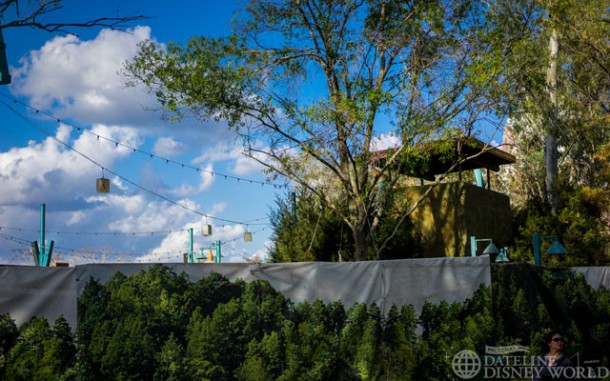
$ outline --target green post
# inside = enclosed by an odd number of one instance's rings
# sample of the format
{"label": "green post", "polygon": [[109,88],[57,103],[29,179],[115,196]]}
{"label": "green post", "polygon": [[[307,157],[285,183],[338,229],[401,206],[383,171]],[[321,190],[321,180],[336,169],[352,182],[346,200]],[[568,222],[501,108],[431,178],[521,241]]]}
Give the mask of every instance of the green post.
{"label": "green post", "polygon": [[534,233],[533,236],[533,248],[534,262],[535,266],[540,267],[541,265],[541,254],[542,238],[540,234],[541,233]]}
{"label": "green post", "polygon": [[215,241],[216,252],[215,261],[217,263],[221,263],[221,242],[222,241],[219,240]]}
{"label": "green post", "polygon": [[193,245],[193,228],[189,228],[189,248],[188,259],[189,263],[193,263],[194,262]]}
{"label": "green post", "polygon": [[470,236],[470,241],[471,255],[472,257],[476,257],[477,255],[477,241],[475,237],[476,236]]}
{"label": "green post", "polygon": [[485,188],[485,182],[483,178],[482,168],[477,168],[473,170],[476,184],[478,187]]}
{"label": "green post", "polygon": [[293,190],[290,194],[290,205],[291,211],[290,209],[291,217],[291,221],[296,221],[297,208],[296,203],[296,192],[294,191]]}
{"label": "green post", "polygon": [[54,243],[52,240],[47,242],[45,239],[45,205],[44,203],[40,205],[40,244],[37,242],[32,242],[32,250],[36,267],[37,266],[43,267],[47,267],[50,265]]}

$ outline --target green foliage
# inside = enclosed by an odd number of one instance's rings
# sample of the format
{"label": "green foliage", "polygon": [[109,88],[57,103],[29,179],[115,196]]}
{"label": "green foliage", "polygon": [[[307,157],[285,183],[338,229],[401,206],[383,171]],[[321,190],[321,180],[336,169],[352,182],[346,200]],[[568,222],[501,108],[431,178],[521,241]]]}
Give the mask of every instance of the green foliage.
{"label": "green foliage", "polygon": [[[329,208],[319,205],[317,197],[308,192],[303,191],[293,200],[289,197],[276,199],[276,207],[272,211],[270,220],[273,227],[273,246],[270,250],[271,262],[322,261],[347,261],[354,260],[354,238],[348,225],[337,213]],[[421,247],[419,239],[414,235],[412,222],[407,218],[401,221],[403,214],[400,210],[391,210],[380,215],[368,254],[368,259],[397,259],[412,258],[421,256]],[[400,198],[399,192],[387,190],[384,196],[390,204],[394,203],[393,198]],[[378,250],[391,235],[393,239],[386,243],[383,250]]]}
{"label": "green foliage", "polygon": [[159,364],[159,354],[170,337],[183,338],[192,312],[195,306],[190,288],[191,284],[185,274],[176,275],[166,266],[156,265],[130,278],[118,272],[103,286],[92,279],[88,284],[79,300],[78,308],[79,314],[79,357],[82,368],[88,370],[86,378],[93,380],[113,379],[118,378],[127,380],[152,379]]}
{"label": "green foliage", "polygon": [[[153,42],[142,43],[138,54],[125,68],[131,84],[144,84],[156,97],[170,117],[181,118],[188,111],[201,119],[222,118],[244,138],[246,152],[268,168],[270,173],[281,176],[313,192],[320,203],[328,206],[349,229],[353,238],[353,252],[356,260],[368,260],[377,234],[377,218],[389,208],[391,212],[397,208],[384,202],[380,183],[388,179],[395,158],[377,168],[370,153],[375,139],[391,131],[401,138],[399,150],[407,150],[421,142],[459,132],[459,136],[467,136],[503,118],[505,99],[495,95],[497,83],[504,80],[502,54],[511,50],[506,38],[490,38],[486,17],[495,15],[495,8],[478,1],[443,0],[422,2],[406,1],[283,1],[256,0],[248,2],[235,22],[234,34],[228,38],[192,37],[187,44],[169,44],[166,48]],[[300,241],[295,247],[307,256],[312,252]],[[334,189],[321,185],[320,178],[330,179]],[[493,109],[503,109],[500,118],[493,116]],[[266,142],[264,146],[253,146],[256,141]]]}
{"label": "green foliage", "polygon": [[[6,364],[2,380],[13,381],[44,381],[70,379],[70,368],[74,366],[76,350],[73,337],[69,326],[63,317],[58,317],[52,327],[46,319],[36,317],[20,328],[18,338],[6,357]],[[9,335],[14,338],[12,328]]]}
{"label": "green foliage", "polygon": [[[610,252],[610,195],[608,191],[608,147],[610,143],[610,130],[608,122],[610,111],[610,79],[607,62],[610,62],[610,47],[606,37],[610,32],[608,17],[608,4],[606,0],[592,0],[585,3],[573,0],[559,1],[521,0],[513,2],[499,2],[491,25],[505,26],[497,32],[499,36],[510,37],[513,46],[505,64],[510,97],[509,101],[512,105],[511,124],[504,132],[510,150],[518,159],[507,181],[518,218],[517,247],[515,252],[520,260],[528,258],[525,242],[535,226],[542,234],[554,229],[566,240],[570,257],[563,261],[551,260],[547,265],[602,265],[608,263]],[[551,57],[550,41],[556,38],[558,42],[557,57]],[[521,28],[513,29],[523,20],[528,20]],[[557,63],[556,71],[550,69],[552,60]],[[546,220],[546,214],[554,216]]]}
{"label": "green foliage", "polygon": [[568,353],[580,352],[581,360],[595,360],[607,365],[609,356],[606,339],[602,339],[603,335],[608,333],[609,309],[610,292],[604,288],[594,289],[587,285],[582,274],[577,274],[567,270],[544,270],[523,264],[492,266],[493,302],[494,316],[502,318],[503,339],[509,342],[529,343],[534,355],[542,352],[545,348],[544,335],[552,329],[561,329],[568,341]]}
{"label": "green foliage", "polygon": [[546,204],[540,201],[532,200],[524,207],[515,211],[513,219],[514,233],[514,245],[510,255],[513,260],[533,263],[532,244],[532,234],[539,233],[546,236],[554,235],[558,236],[569,255],[552,257],[544,254],[552,241],[550,240],[543,242],[542,253],[542,266],[553,267],[583,266],[590,265],[600,266],[610,264],[610,232],[602,217],[606,207],[600,211],[600,204],[593,188],[575,189],[566,184],[562,188],[559,208],[556,215],[552,215]]}
{"label": "green foliage", "polygon": [[303,192],[293,200],[289,197],[276,199],[276,207],[271,213],[270,220],[273,227],[273,247],[270,251],[270,258],[272,262],[334,261],[347,260],[346,253],[353,252],[353,240],[349,227],[331,209],[323,207],[316,202],[316,198],[307,192]]}
{"label": "green foliage", "polygon": [[7,314],[0,315],[0,377],[4,372],[6,362],[6,358],[10,350],[16,342],[19,336],[19,332],[15,324],[13,319]]}

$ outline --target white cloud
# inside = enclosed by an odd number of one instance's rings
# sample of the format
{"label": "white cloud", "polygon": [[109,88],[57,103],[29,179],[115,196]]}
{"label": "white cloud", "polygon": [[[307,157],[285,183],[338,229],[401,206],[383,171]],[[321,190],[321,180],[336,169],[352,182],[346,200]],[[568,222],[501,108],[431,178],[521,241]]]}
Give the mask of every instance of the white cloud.
{"label": "white cloud", "polygon": [[235,141],[219,141],[214,145],[205,149],[201,155],[192,160],[193,164],[198,164],[206,162],[216,162],[239,158],[242,154],[243,150],[243,146],[239,143]]}
{"label": "white cloud", "polygon": [[[108,229],[112,231],[125,232],[150,232],[168,230],[172,230],[181,225],[192,217],[192,213],[178,205],[173,204],[169,204],[163,201],[155,201],[148,203],[142,202],[139,208],[135,209],[130,213],[122,218],[108,224]],[[181,200],[177,203],[191,209],[197,210],[198,206],[192,200]]]}
{"label": "white cloud", "polygon": [[140,186],[155,193],[166,197],[181,198],[194,196],[211,188],[215,182],[216,176],[213,175],[213,169],[211,164],[195,173],[192,169],[184,169],[188,172],[182,172],[188,176],[178,176],[179,179],[187,179],[192,178],[194,174],[199,182],[196,184],[182,183],[178,185],[171,185],[166,182],[166,174],[161,174],[151,163],[146,163],[142,165],[139,183]]}
{"label": "white cloud", "polygon": [[[13,71],[13,84],[10,88],[13,93],[27,98],[30,104],[65,121],[61,123],[40,121],[54,135],[43,140],[31,140],[13,148],[4,147],[0,155],[0,233],[7,234],[6,226],[31,227],[33,231],[16,231],[11,234],[26,243],[38,239],[40,203],[47,203],[47,239],[56,240],[55,253],[72,264],[110,260],[128,261],[145,253],[155,254],[184,251],[185,227],[205,223],[204,217],[194,215],[193,211],[205,207],[211,216],[223,217],[230,200],[233,207],[244,200],[231,200],[232,193],[214,183],[218,178],[210,173],[217,167],[224,173],[248,174],[258,170],[242,155],[243,148],[224,122],[203,122],[187,119],[170,127],[160,122],[159,114],[145,110],[142,106],[154,106],[157,102],[141,88],[126,88],[118,73],[123,62],[135,54],[138,42],[151,37],[149,27],[139,27],[127,32],[103,30],[92,40],[82,40],[73,36],[53,38],[38,50],[30,52]],[[245,250],[241,249],[244,226],[237,224],[223,225],[221,221],[209,219],[208,223],[213,224],[214,238],[226,242],[227,261],[240,259]],[[193,157],[195,152],[205,152],[194,162],[203,168],[198,173],[172,165],[162,166],[121,144],[165,157]],[[12,262],[32,264],[28,245],[18,245],[13,241],[0,239],[0,259],[5,260],[17,246],[27,255]],[[106,168],[104,175],[112,181],[110,194],[96,194],[95,180],[102,175],[102,169],[87,158]],[[171,199],[176,199],[190,211],[159,198],[134,186],[132,181]],[[83,154],[72,151],[57,141],[62,140]],[[247,196],[256,198],[261,187],[256,187]],[[133,232],[162,232],[154,235],[134,235]],[[75,119],[82,125],[67,125]],[[103,232],[99,236],[85,232]],[[245,209],[230,212],[240,214]]]}
{"label": "white cloud", "polygon": [[[88,193],[90,189],[95,189],[95,179],[101,175],[101,169],[85,157],[74,151],[69,149],[58,140],[72,146],[84,155],[101,164],[110,167],[129,153],[124,150],[117,149],[114,144],[105,144],[96,140],[94,136],[82,132],[73,142],[70,138],[72,132],[71,128],[65,125],[60,125],[54,137],[50,137],[39,143],[29,142],[27,147],[13,148],[6,152],[0,153],[0,186],[3,190],[0,194],[0,204],[11,204],[27,202],[33,199],[46,200],[50,201],[55,200],[79,199]],[[135,140],[135,133],[131,130],[118,127],[97,126],[108,135],[119,134],[129,140]],[[83,186],[87,182],[92,186]]]}
{"label": "white cloud", "polygon": [[55,37],[47,42],[40,50],[36,50],[20,60],[21,67],[12,68],[13,78],[12,91],[16,94],[28,97],[33,107],[45,109],[53,108],[61,116],[69,115],[83,122],[113,123],[158,122],[159,115],[146,110],[156,104],[153,99],[142,87],[126,88],[124,80],[119,74],[123,64],[137,53],[137,43],[150,38],[150,27],[137,27],[126,31],[103,29],[94,40],[84,41],[73,35]]}
{"label": "white cloud", "polygon": [[393,148],[399,147],[401,143],[401,140],[399,136],[391,132],[382,134],[373,138],[371,144],[371,151],[378,151]]}
{"label": "white cloud", "polygon": [[154,146],[154,153],[159,156],[170,157],[178,155],[184,153],[188,147],[185,144],[178,141],[171,137],[162,137],[157,140]]}
{"label": "white cloud", "polygon": [[169,190],[171,194],[177,197],[185,197],[195,195],[210,189],[215,182],[216,176],[213,176],[212,169],[213,169],[211,165],[208,165],[205,169],[198,171],[200,183],[196,186],[194,186],[183,184],[180,187]]}
{"label": "white cloud", "polygon": [[69,226],[75,225],[82,221],[86,216],[86,214],[82,211],[76,211],[71,213],[69,219],[65,223]]}
{"label": "white cloud", "polygon": [[[222,141],[217,144],[216,145],[206,149],[203,153],[192,161],[194,163],[213,162],[234,161],[235,163],[230,172],[238,176],[245,176],[255,174],[260,174],[264,167],[260,163],[244,154],[244,149],[241,143],[234,140],[230,141]],[[254,153],[254,156],[260,159],[261,161],[264,160],[264,155],[260,153]]]}
{"label": "white cloud", "polygon": [[[244,155],[240,155],[237,159],[233,171],[236,175],[243,176],[254,174],[260,174],[265,168],[262,164],[252,158]],[[262,161],[264,161],[265,157],[262,153],[253,153],[253,156],[257,158]]]}
{"label": "white cloud", "polygon": [[[199,252],[203,249],[211,248],[212,242],[218,241],[222,242],[223,261],[228,260],[230,256],[235,261],[235,254],[236,250],[241,253],[235,244],[238,239],[242,237],[245,230],[244,226],[239,224],[221,225],[213,225],[214,218],[209,219],[203,216],[196,220],[180,220],[183,222],[181,230],[169,232],[163,239],[158,246],[150,250],[147,254],[137,257],[137,261],[181,262],[183,259],[182,254],[189,251],[190,243],[189,234],[188,232],[189,228],[193,228],[193,248],[195,252]],[[212,206],[211,211],[206,213],[212,216],[223,211],[226,207],[226,203],[220,203]],[[202,237],[201,227],[205,224],[212,224],[212,236]]]}
{"label": "white cloud", "polygon": [[[29,98],[30,105],[38,109],[42,109],[60,118],[70,118],[84,124],[96,123],[141,126],[147,126],[144,130],[147,134],[162,133],[167,134],[167,124],[163,121],[160,106],[153,94],[148,93],[144,86],[127,87],[125,77],[120,74],[123,70],[124,64],[134,57],[138,50],[138,43],[148,39],[153,39],[150,27],[139,26],[125,31],[102,29],[94,40],[82,40],[73,35],[53,37],[38,50],[32,51],[21,59],[19,67],[11,68],[13,83],[10,88],[14,94]],[[194,118],[187,118],[179,123],[172,123],[172,137],[161,138],[157,147],[159,155],[174,154],[215,144],[220,140],[228,140],[233,135],[225,122],[208,121],[204,122]]]}

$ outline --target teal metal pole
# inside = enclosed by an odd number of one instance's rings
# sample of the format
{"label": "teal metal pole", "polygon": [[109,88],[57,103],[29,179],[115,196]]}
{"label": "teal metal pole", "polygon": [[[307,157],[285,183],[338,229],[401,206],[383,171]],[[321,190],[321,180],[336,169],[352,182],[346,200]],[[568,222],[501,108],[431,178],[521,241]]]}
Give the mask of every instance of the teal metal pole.
{"label": "teal metal pole", "polygon": [[216,242],[216,263],[221,263],[221,242],[222,241],[218,240]]}
{"label": "teal metal pole", "polygon": [[50,264],[54,243],[55,242],[51,240],[47,242],[45,239],[45,233],[46,225],[45,227],[46,213],[46,206],[43,202],[40,206],[40,248],[38,254],[38,266],[44,267],[48,267]]}
{"label": "teal metal pole", "polygon": [[470,236],[470,241],[471,255],[472,257],[476,257],[477,255],[477,241],[475,236]]}
{"label": "teal metal pole", "polygon": [[477,168],[473,170],[476,182],[476,184],[478,187],[485,188],[485,182],[483,178],[482,168]]}
{"label": "teal metal pole", "polygon": [[535,266],[540,267],[541,265],[541,254],[542,238],[540,234],[541,233],[534,233],[533,236],[533,248],[534,262]]}
{"label": "teal metal pole", "polygon": [[193,245],[194,247],[193,238],[193,228],[189,228],[189,258],[188,256],[189,263],[193,263],[194,262]]}
{"label": "teal metal pole", "polygon": [[45,211],[46,207],[44,203],[43,202],[40,206],[40,250],[43,257],[44,259],[44,253],[46,252],[45,233]]}
{"label": "teal metal pole", "polygon": [[296,196],[296,192],[292,191],[290,194],[290,215],[291,221],[292,223],[296,222],[297,216]]}

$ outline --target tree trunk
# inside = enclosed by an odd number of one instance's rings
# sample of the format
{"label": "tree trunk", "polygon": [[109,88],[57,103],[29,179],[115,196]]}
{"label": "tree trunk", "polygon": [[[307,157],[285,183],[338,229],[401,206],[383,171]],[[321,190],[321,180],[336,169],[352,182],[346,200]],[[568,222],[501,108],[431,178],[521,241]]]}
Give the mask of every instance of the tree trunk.
{"label": "tree trunk", "polygon": [[368,251],[367,234],[365,230],[359,226],[352,227],[352,232],[354,240],[354,259],[357,261],[368,261]]}
{"label": "tree trunk", "polygon": [[545,144],[545,157],[546,175],[545,180],[547,200],[550,204],[553,216],[557,213],[559,198],[557,186],[558,168],[558,162],[557,135],[559,131],[559,122],[557,93],[558,47],[558,37],[556,29],[553,29],[549,41],[549,58],[546,79],[546,88],[549,99],[549,104],[546,121],[547,120]]}

